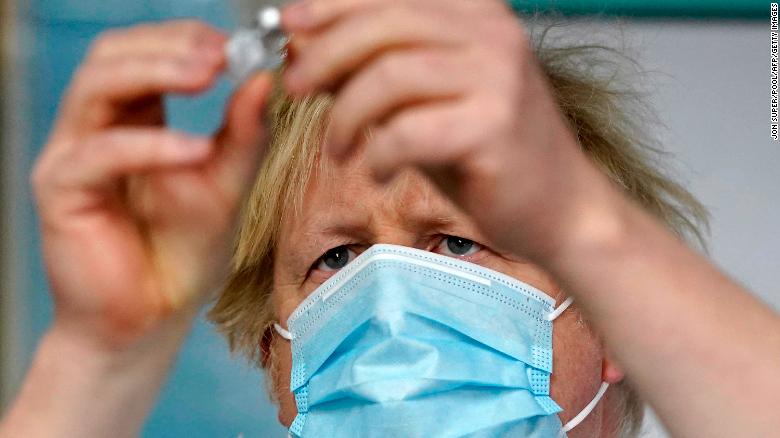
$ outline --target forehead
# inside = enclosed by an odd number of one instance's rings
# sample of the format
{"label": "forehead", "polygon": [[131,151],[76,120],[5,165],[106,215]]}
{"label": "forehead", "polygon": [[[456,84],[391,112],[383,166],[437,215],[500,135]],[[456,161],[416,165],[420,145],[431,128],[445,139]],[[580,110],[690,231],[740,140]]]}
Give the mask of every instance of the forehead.
{"label": "forehead", "polygon": [[453,204],[438,191],[420,172],[411,169],[403,171],[387,184],[378,183],[374,180],[362,154],[358,153],[346,162],[338,163],[328,159],[319,160],[306,188],[303,204],[296,215],[291,218],[290,225],[300,230],[315,230],[338,224],[361,226],[367,230],[373,225],[385,223],[411,227],[421,222],[446,222],[458,213]]}
{"label": "forehead", "polygon": [[294,258],[304,254],[307,250],[316,253],[344,243],[336,241],[335,236],[346,236],[361,243],[376,243],[382,231],[390,228],[403,229],[413,232],[457,222],[463,223],[466,217],[418,171],[406,169],[385,185],[375,182],[361,152],[359,152],[342,164],[318,156],[299,208],[286,208],[278,243],[278,256],[284,259]]}

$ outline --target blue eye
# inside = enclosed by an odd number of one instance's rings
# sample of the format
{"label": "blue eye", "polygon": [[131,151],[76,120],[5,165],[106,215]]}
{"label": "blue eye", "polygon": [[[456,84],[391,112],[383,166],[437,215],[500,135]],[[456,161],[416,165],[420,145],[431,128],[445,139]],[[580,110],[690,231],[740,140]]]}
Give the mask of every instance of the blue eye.
{"label": "blue eye", "polygon": [[482,249],[481,245],[472,241],[471,240],[456,236],[448,236],[442,240],[437,249],[442,254],[451,256],[462,257],[471,255]]}
{"label": "blue eye", "polygon": [[346,246],[338,246],[340,247],[333,248],[329,250],[322,255],[316,268],[325,271],[335,271],[342,268],[355,258],[356,254]]}

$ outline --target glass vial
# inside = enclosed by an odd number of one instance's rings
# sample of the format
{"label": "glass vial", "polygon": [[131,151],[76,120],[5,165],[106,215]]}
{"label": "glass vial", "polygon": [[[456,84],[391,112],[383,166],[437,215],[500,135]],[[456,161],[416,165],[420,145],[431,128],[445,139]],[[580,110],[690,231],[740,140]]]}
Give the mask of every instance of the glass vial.
{"label": "glass vial", "polygon": [[266,7],[259,11],[253,27],[238,29],[231,37],[226,46],[226,53],[228,61],[228,73],[236,82],[243,82],[253,73],[260,70],[271,70],[280,66],[284,58],[284,50],[288,39],[281,29],[281,14],[279,9],[275,7]]}

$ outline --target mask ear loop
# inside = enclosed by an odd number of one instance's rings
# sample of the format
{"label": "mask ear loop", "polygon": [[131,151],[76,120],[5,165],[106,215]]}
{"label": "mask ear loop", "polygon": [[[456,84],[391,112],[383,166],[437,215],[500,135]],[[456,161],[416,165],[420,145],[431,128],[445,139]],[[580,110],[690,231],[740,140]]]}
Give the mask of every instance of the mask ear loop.
{"label": "mask ear loop", "polygon": [[547,321],[554,321],[558,317],[573,303],[574,299],[573,297],[569,296],[564,302],[547,315]]}
{"label": "mask ear loop", "polygon": [[[604,395],[609,386],[608,382],[602,382],[601,386],[594,397],[579,413],[563,426],[557,438],[562,438],[568,432],[581,423],[594,410],[598,403]],[[570,296],[549,314],[547,316],[547,321],[553,321],[561,315],[573,302],[574,298]]]}
{"label": "mask ear loop", "polygon": [[557,438],[562,438],[568,432],[581,423],[595,408],[600,400],[604,395],[609,386],[608,382],[602,382],[601,386],[594,397],[579,413],[563,426]]}
{"label": "mask ear loop", "polygon": [[289,341],[290,341],[294,338],[293,337],[292,333],[285,329],[280,325],[278,323],[274,323],[273,326],[277,333],[283,338]]}

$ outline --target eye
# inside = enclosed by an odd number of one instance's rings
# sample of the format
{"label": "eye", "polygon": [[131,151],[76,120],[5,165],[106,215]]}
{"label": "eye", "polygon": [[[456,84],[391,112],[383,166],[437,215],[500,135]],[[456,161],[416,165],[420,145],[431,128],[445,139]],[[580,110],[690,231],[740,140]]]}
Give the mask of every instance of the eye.
{"label": "eye", "polygon": [[315,268],[323,271],[335,271],[341,269],[356,257],[356,253],[348,248],[349,247],[343,245],[331,249],[324,253],[320,258]]}
{"label": "eye", "polygon": [[455,236],[445,236],[439,244],[435,251],[445,255],[459,257],[465,257],[476,253],[482,249],[482,245],[461,237]]}

